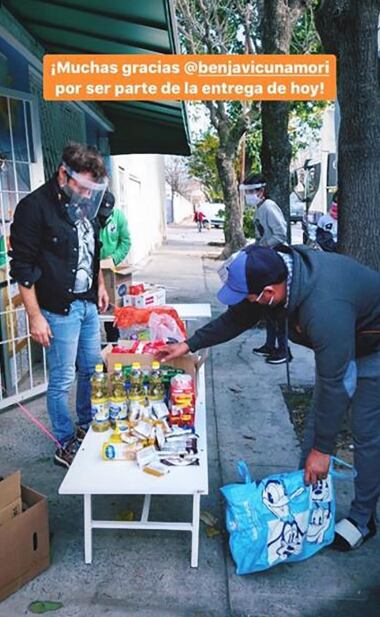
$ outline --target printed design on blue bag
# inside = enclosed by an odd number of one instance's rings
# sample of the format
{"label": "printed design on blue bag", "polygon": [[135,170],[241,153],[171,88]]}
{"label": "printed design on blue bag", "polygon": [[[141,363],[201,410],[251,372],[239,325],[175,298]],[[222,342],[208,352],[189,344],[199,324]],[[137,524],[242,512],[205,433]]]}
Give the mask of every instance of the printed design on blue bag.
{"label": "printed design on blue bag", "polygon": [[327,508],[320,506],[315,507],[312,511],[306,537],[308,541],[313,543],[320,544],[323,542],[325,534],[328,530],[331,522],[331,514],[330,507],[329,504]]}
{"label": "printed design on blue bag", "polygon": [[[295,520],[282,523],[282,528],[278,536],[268,543],[268,562],[271,564],[279,559],[284,560],[294,555],[300,554],[302,550],[303,540],[305,534],[302,531]],[[274,527],[278,529],[278,526]]]}
{"label": "printed design on blue bag", "polygon": [[265,486],[262,499],[264,504],[270,511],[273,514],[281,520],[287,520],[291,515],[289,507],[289,504],[292,499],[303,493],[304,488],[300,487],[289,496],[287,494],[284,484],[278,480],[270,480]]}
{"label": "printed design on blue bag", "polygon": [[322,479],[317,481],[312,487],[311,493],[311,497],[312,501],[327,502],[331,502],[332,498],[332,492],[331,479],[329,475],[326,479]]}

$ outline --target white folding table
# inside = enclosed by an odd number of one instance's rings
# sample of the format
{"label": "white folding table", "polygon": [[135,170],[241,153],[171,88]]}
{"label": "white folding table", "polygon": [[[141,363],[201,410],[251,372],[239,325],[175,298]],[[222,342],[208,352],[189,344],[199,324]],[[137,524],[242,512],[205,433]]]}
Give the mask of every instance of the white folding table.
{"label": "white folding table", "polygon": [[[198,567],[200,507],[200,495],[208,493],[207,443],[206,426],[205,383],[204,364],[198,369],[196,412],[196,431],[198,438],[199,465],[183,467],[169,467],[169,473],[162,477],[154,477],[140,470],[135,461],[104,461],[101,456],[101,447],[109,433],[97,433],[90,429],[83,442],[59,489],[59,494],[75,494],[84,496],[84,547],[85,563],[92,563],[92,529],[138,529],[190,531],[192,536],[191,551],[191,567]],[[119,494],[128,495],[145,495],[140,521],[95,520],[92,514],[92,495],[117,495]],[[148,520],[152,495],[193,495],[192,522],[165,522]],[[210,305],[201,305],[174,305],[183,320],[195,319],[199,317],[210,317]]]}

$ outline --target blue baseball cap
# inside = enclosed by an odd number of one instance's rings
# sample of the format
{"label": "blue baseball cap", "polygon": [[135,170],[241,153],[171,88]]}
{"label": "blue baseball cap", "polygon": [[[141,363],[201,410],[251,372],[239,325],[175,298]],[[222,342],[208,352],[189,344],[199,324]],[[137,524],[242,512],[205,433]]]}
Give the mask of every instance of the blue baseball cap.
{"label": "blue baseball cap", "polygon": [[282,282],[287,279],[288,272],[287,268],[283,260],[273,248],[249,245],[243,249],[230,261],[225,264],[224,283],[217,295],[220,302],[227,305],[232,305],[237,304],[242,301],[250,294],[254,294],[259,295],[267,285],[272,285]]}

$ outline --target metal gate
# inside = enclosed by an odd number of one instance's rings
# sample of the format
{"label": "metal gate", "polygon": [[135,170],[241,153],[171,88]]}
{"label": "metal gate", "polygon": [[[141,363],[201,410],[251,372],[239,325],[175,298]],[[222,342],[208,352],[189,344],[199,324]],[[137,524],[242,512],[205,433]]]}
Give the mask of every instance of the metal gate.
{"label": "metal gate", "polygon": [[38,111],[36,99],[33,95],[0,88],[0,410],[17,402],[40,394],[46,390],[47,384],[46,358],[43,348],[33,342],[30,335],[28,319],[16,283],[12,283],[9,274],[9,263],[8,258],[10,226],[16,206],[19,200],[44,182],[44,176]]}

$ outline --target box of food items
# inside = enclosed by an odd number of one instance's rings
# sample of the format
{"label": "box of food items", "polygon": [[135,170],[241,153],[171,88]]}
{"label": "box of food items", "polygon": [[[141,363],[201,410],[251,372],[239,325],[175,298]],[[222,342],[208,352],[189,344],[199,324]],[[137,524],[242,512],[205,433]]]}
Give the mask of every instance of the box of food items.
{"label": "box of food items", "polygon": [[120,460],[134,461],[143,472],[158,476],[162,476],[169,472],[171,467],[194,465],[199,464],[196,428],[196,388],[197,372],[204,360],[203,356],[196,354],[188,354],[164,364],[155,360],[154,356],[137,347],[143,343],[132,341],[120,341],[116,346],[110,345],[104,350],[103,355],[107,370],[101,365],[97,366],[92,384],[92,413],[93,417],[92,430],[106,434],[100,453],[105,461]]}

